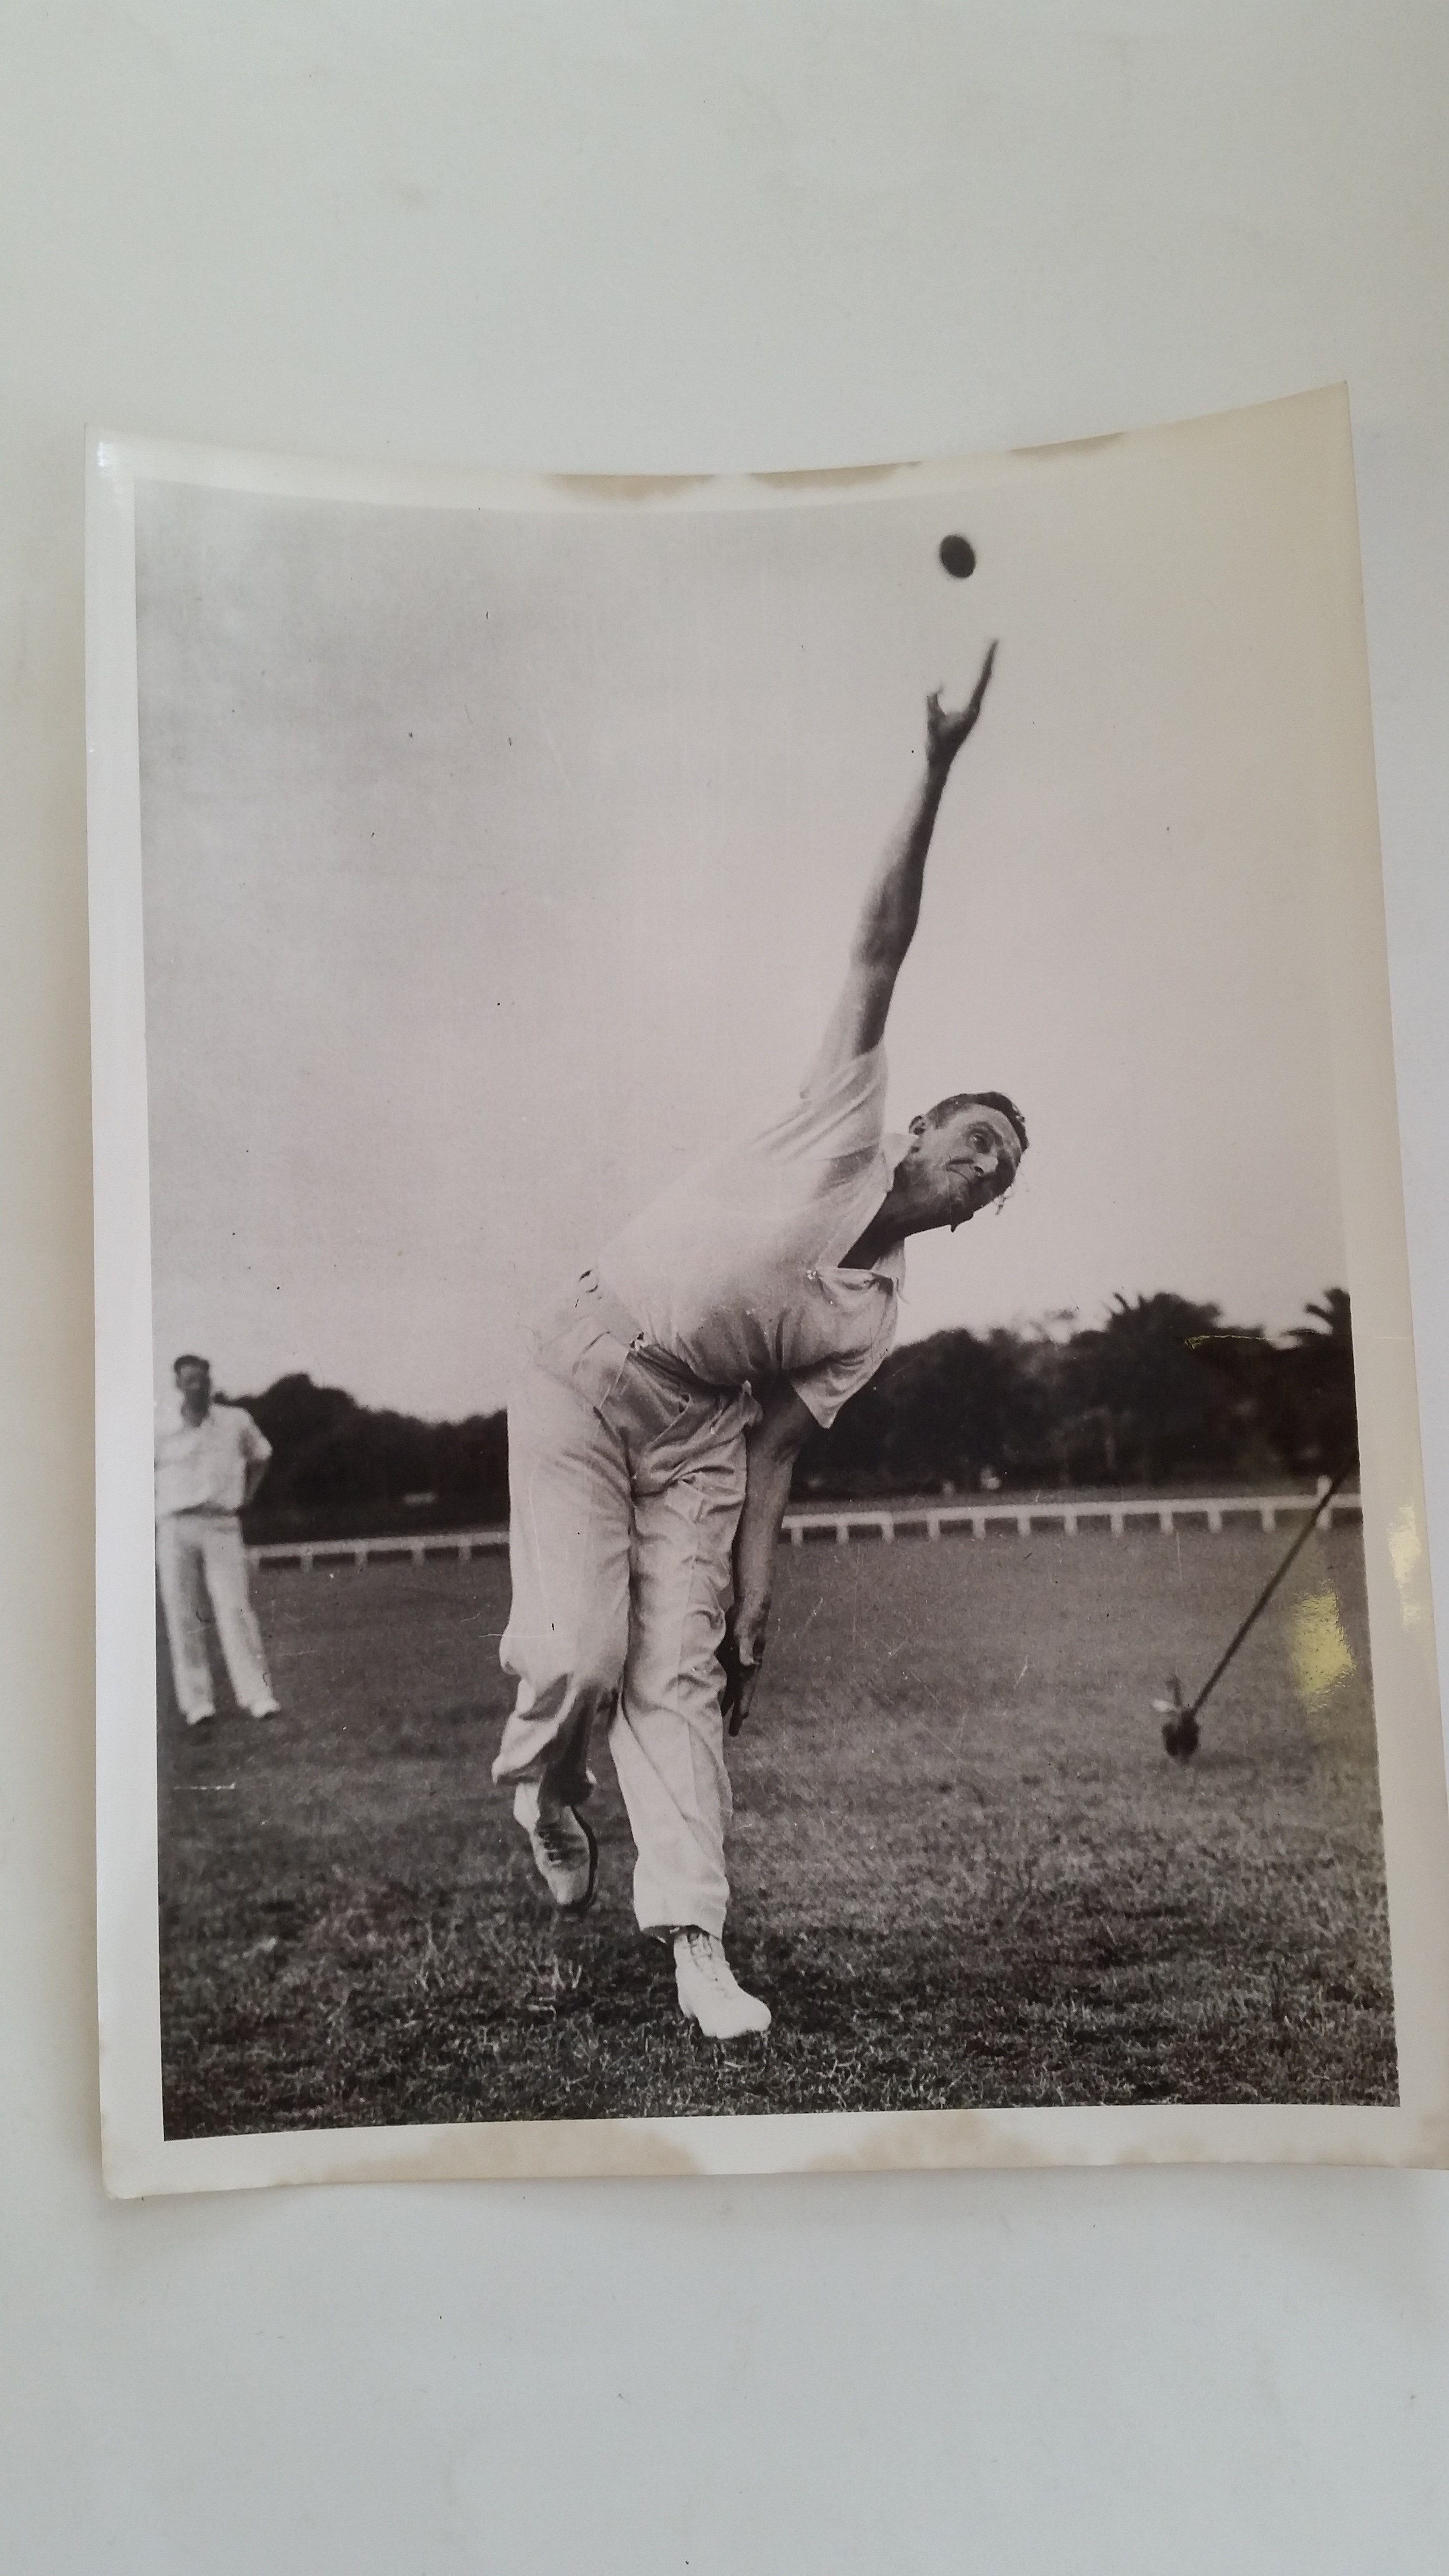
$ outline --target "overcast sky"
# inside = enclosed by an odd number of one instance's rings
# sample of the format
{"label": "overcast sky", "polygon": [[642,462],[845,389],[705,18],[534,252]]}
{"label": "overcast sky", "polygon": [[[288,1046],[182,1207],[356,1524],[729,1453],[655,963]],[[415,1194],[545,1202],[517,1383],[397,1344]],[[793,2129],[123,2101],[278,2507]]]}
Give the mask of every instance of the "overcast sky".
{"label": "overcast sky", "polygon": [[[752,508],[600,502],[565,511],[379,507],[142,484],[137,502],[156,1354],[199,1346],[233,1392],[303,1369],[372,1403],[448,1416],[500,1403],[523,1323],[684,1163],[791,1098],[831,1006],[862,885],[918,774],[926,690],[967,691],[989,636],[1003,642],[983,721],[953,773],[889,1034],[892,1124],[957,1088],[1003,1087],[1024,1106],[1033,1145],[1004,1212],[910,1249],[905,1331],[996,1324],[1168,1287],[1278,1330],[1343,1270],[1328,1047],[1319,975],[1312,821],[1334,751],[1317,739],[1311,685],[1315,536],[1297,450],[1301,408],[1288,403],[1213,424],[966,469],[950,499],[887,478],[798,502],[761,485]],[[935,556],[948,527],[972,537],[979,569],[957,584]]]}

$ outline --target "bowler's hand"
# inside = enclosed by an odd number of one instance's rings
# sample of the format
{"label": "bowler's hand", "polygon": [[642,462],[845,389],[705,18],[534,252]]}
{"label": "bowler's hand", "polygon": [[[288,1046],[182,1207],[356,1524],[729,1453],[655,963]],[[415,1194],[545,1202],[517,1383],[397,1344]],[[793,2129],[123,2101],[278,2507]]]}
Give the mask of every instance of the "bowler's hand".
{"label": "bowler's hand", "polygon": [[987,650],[976,686],[966,706],[955,715],[943,708],[939,691],[933,692],[927,700],[927,764],[941,771],[947,770],[977,722],[990,680],[998,647],[994,639]]}
{"label": "bowler's hand", "polygon": [[765,1648],[766,1614],[735,1610],[730,1613],[716,1654],[725,1675],[720,1704],[732,1738],[738,1734],[750,1712]]}

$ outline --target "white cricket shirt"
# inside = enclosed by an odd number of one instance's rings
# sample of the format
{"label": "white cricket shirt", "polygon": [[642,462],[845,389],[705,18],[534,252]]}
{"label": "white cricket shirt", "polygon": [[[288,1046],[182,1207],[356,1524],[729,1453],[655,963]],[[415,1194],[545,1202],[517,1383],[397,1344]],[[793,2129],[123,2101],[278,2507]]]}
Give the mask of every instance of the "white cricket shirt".
{"label": "white cricket shirt", "polygon": [[244,1498],[248,1464],[266,1462],[272,1455],[271,1447],[246,1409],[214,1401],[200,1423],[193,1423],[183,1413],[179,1397],[158,1408],[155,1429],[155,1510],[158,1518],[184,1510],[240,1511]]}
{"label": "white cricket shirt", "polygon": [[765,1131],[721,1151],[684,1177],[613,1238],[599,1258],[598,1273],[654,1346],[708,1384],[733,1387],[787,1377],[822,1427],[873,1376],[894,1343],[905,1253],[896,1245],[873,1270],[843,1267],[842,1259],[880,1208],[907,1140],[883,1135],[886,1059],[879,1046],[843,1066]]}

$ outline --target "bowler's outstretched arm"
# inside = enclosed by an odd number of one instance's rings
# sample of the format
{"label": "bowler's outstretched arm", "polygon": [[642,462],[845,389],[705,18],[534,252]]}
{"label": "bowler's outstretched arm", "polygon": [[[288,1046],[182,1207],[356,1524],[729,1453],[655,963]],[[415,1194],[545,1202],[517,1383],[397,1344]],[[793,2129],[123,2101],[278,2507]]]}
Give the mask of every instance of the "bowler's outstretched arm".
{"label": "bowler's outstretched arm", "polygon": [[925,866],[939,807],[953,761],[976,724],[989,683],[997,649],[994,641],[987,651],[975,689],[966,706],[954,715],[943,709],[938,692],[928,698],[926,753],[921,780],[900,828],[888,846],[870,882],[857,923],[845,982],[805,1086],[807,1094],[847,1063],[878,1045],[883,1036],[896,981],[917,926]]}

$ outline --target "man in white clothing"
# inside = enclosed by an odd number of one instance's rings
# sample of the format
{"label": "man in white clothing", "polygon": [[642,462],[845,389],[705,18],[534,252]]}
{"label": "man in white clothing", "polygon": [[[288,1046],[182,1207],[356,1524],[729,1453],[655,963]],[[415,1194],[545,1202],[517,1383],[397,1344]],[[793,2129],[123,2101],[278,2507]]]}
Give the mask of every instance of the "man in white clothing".
{"label": "man in white clothing", "polygon": [[256,1493],[272,1453],[269,1444],[246,1409],[215,1400],[208,1361],[187,1352],[175,1361],[176,1396],[158,1411],[155,1436],[155,1502],[158,1575],[178,1702],[187,1725],[194,1726],[216,1714],[204,1625],[204,1601],[209,1597],[231,1686],[240,1708],[257,1718],[279,1714],[249,1593],[247,1564],[238,1514]]}
{"label": "man in white clothing", "polygon": [[594,1894],[597,1846],[581,1811],[594,1785],[587,1758],[594,1724],[605,1727],[637,1849],[633,1899],[641,1928],[673,1941],[680,2008],[709,2035],[721,2039],[769,2027],[769,2007],[738,1987],[721,1946],[728,1892],[723,1849],[731,1802],[723,1745],[749,1712],[764,1649],[774,1559],[798,1449],[876,1372],[894,1342],[907,1236],[966,1221],[1011,1186],[1027,1141],[1021,1113],[1000,1093],[959,1094],[912,1121],[909,1137],[884,1135],[885,1061],[881,1042],[897,975],[915,931],[927,852],[950,768],[982,709],[996,648],[991,647],[970,702],[957,715],[928,700],[925,764],[919,789],[866,894],[842,992],[796,1106],[764,1132],[714,1156],[615,1236],[542,1332],[509,1405],[512,1607],[500,1654],[519,1686],[493,1775],[510,1786],[540,1874],[561,1911],[580,1912]]}

